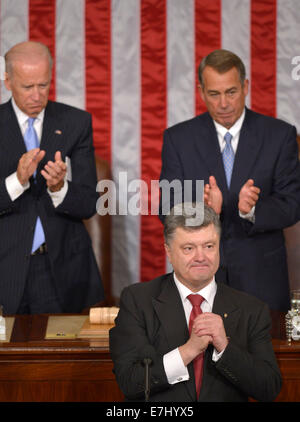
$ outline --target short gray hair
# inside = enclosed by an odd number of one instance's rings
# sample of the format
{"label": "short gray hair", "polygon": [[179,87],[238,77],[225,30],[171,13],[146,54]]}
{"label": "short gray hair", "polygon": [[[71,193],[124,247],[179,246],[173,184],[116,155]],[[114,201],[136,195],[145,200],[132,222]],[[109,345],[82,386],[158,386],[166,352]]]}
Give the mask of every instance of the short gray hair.
{"label": "short gray hair", "polygon": [[6,72],[10,75],[12,75],[13,69],[13,63],[21,57],[26,57],[29,48],[36,50],[34,55],[42,57],[47,57],[49,62],[49,69],[51,70],[53,65],[53,61],[52,56],[48,47],[44,43],[32,41],[28,41],[17,44],[10,49],[5,55],[5,62]]}
{"label": "short gray hair", "polygon": [[[206,227],[212,224],[215,226],[217,232],[221,237],[221,225],[219,217],[214,210],[206,205],[194,203],[186,203],[178,204],[173,207],[169,215],[165,216],[164,223],[164,236],[165,242],[168,246],[172,239],[177,228],[182,228],[187,231],[195,231],[201,228]],[[197,219],[197,212],[196,210],[197,206],[201,206],[203,209],[203,213],[200,218]],[[192,216],[196,216],[193,224],[187,223],[194,217]]]}
{"label": "short gray hair", "polygon": [[198,75],[200,86],[204,87],[202,75],[204,70],[206,66],[212,67],[216,71],[221,74],[222,74],[230,70],[234,67],[236,68],[239,74],[240,81],[243,87],[246,76],[246,72],[244,64],[241,59],[237,55],[232,52],[228,50],[222,49],[218,49],[220,50],[215,50],[202,59],[198,69]]}

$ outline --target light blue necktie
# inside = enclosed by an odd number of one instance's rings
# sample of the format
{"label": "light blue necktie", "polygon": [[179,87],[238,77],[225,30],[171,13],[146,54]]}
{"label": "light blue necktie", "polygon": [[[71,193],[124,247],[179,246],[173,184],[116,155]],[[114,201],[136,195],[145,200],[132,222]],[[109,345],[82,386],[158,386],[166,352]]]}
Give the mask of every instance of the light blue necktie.
{"label": "light blue necktie", "polygon": [[[28,151],[35,148],[39,148],[39,141],[35,130],[33,126],[35,118],[29,118],[28,121],[28,126],[26,131],[24,135],[24,140],[26,145],[27,151]],[[40,218],[38,216],[37,218],[34,235],[32,248],[31,252],[33,252],[37,250],[45,241],[45,237]],[[36,173],[35,171],[34,176],[35,178]]]}
{"label": "light blue necktie", "polygon": [[227,183],[228,189],[230,186],[230,184],[233,166],[234,160],[234,153],[233,149],[231,145],[232,135],[228,132],[227,132],[224,137],[226,144],[222,154]]}

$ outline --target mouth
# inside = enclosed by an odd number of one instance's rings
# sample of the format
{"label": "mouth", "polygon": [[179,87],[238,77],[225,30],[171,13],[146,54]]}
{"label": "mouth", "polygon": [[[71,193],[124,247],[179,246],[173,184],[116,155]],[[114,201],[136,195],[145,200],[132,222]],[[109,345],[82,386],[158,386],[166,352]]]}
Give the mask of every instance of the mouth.
{"label": "mouth", "polygon": [[189,268],[193,269],[200,270],[208,269],[210,267],[206,264],[194,264]]}
{"label": "mouth", "polygon": [[227,118],[232,116],[233,112],[229,112],[227,113],[218,113],[218,116],[221,118]]}

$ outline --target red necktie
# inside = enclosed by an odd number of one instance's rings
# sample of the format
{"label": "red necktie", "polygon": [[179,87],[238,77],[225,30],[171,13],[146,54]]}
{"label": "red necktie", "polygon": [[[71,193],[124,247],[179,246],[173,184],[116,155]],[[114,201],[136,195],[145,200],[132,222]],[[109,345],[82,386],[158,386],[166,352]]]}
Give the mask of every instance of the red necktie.
{"label": "red necktie", "polygon": [[[197,294],[191,294],[186,298],[188,298],[193,306],[190,316],[189,325],[189,331],[191,335],[191,332],[194,320],[197,316],[198,315],[202,313],[201,307],[200,306],[204,299],[203,297]],[[196,385],[197,397],[199,397],[200,390],[202,381],[203,369],[203,361],[204,353],[201,353],[193,360],[195,380]]]}

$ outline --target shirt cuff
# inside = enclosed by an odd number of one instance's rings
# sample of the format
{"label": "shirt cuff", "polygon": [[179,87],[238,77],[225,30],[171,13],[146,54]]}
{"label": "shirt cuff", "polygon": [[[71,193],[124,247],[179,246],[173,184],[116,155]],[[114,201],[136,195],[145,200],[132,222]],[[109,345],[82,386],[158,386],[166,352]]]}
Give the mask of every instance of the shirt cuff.
{"label": "shirt cuff", "polygon": [[65,178],[63,187],[58,191],[54,192],[49,191],[49,187],[47,190],[52,200],[53,204],[55,208],[59,206],[63,201],[67,193],[68,189],[68,183],[66,179],[67,178]]}
{"label": "shirt cuff", "polygon": [[19,182],[17,175],[17,173],[16,172],[5,178],[5,183],[7,191],[12,201],[15,201],[18,197],[22,195],[26,189],[28,189],[30,185],[29,181],[27,182],[23,185]]}
{"label": "shirt cuff", "polygon": [[218,351],[215,349],[213,350],[212,359],[215,363],[216,362],[220,359],[222,355],[225,350],[225,349],[220,352],[216,352]]}
{"label": "shirt cuff", "polygon": [[189,374],[187,368],[183,363],[178,347],[163,356],[163,361],[164,367],[169,384],[175,384],[189,379]]}
{"label": "shirt cuff", "polygon": [[254,224],[255,222],[255,206],[253,206],[249,213],[245,214],[241,213],[241,211],[239,211],[239,216],[244,219],[246,219],[252,223]]}

